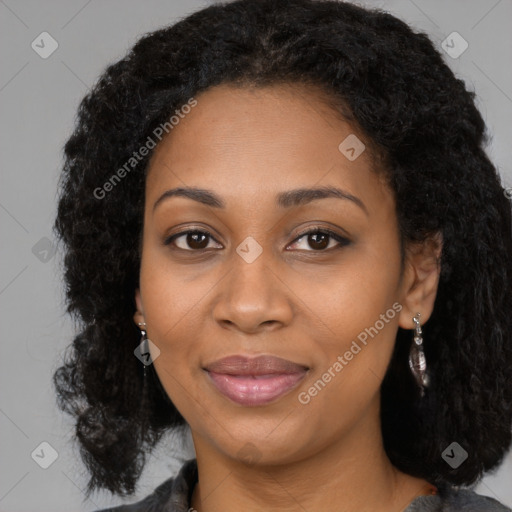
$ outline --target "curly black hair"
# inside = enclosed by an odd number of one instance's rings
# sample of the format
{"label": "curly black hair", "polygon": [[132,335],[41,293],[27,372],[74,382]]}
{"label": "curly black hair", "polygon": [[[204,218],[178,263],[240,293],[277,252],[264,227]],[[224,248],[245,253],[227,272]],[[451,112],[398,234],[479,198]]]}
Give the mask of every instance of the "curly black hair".
{"label": "curly black hair", "polygon": [[[80,104],[76,126],[66,145],[55,230],[64,250],[67,310],[81,327],[54,378],[59,406],[76,417],[76,435],[90,476],[88,493],[100,486],[120,495],[133,494],[146,458],[165,432],[187,425],[166,394],[152,366],[143,380],[143,366],[133,354],[141,333],[134,323],[134,290],[138,287],[146,169],[152,150],[127,169],[126,164],[170,116],[200,92],[222,83],[259,87],[280,83],[318,85],[344,114],[385,155],[387,179],[394,194],[402,243],[423,241],[435,233],[443,234],[440,281],[433,314],[424,327],[425,349],[432,380],[426,396],[421,400],[408,369],[410,331],[399,328],[392,359],[381,389],[381,418],[385,449],[392,463],[402,471],[437,484],[469,485],[500,463],[511,442],[512,408],[512,246],[511,205],[496,170],[485,153],[486,131],[472,94],[451,71],[428,37],[388,13],[330,0],[239,0],[204,8],[170,26],[143,36],[123,59],[109,66]],[[440,455],[455,440],[470,454],[465,463],[453,470]],[[124,166],[123,180],[111,179]]]}

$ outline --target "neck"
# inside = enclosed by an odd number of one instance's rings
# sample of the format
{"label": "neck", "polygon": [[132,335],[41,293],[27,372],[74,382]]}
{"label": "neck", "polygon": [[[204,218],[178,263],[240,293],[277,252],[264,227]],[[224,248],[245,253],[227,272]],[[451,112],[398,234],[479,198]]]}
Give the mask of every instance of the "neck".
{"label": "neck", "polygon": [[285,464],[249,464],[226,455],[193,430],[192,434],[196,450],[199,480],[194,490],[191,505],[193,510],[200,512],[211,512],[220,510],[227,512],[243,510],[247,512],[266,511],[295,512],[307,510],[323,511],[342,510],[346,512],[402,512],[416,496],[427,493],[428,482],[402,473],[391,464],[384,450],[377,407],[357,424],[335,442],[327,443],[323,449]]}

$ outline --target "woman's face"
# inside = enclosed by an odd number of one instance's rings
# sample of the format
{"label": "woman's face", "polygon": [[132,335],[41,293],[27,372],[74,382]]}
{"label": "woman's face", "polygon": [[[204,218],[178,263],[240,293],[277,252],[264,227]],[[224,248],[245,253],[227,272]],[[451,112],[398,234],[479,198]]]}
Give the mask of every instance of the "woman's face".
{"label": "woman's face", "polygon": [[[367,425],[378,417],[379,389],[392,353],[398,325],[411,329],[414,309],[428,293],[413,286],[416,273],[406,264],[402,276],[399,237],[393,194],[379,175],[372,171],[369,150],[363,150],[364,137],[321,102],[314,90],[301,87],[276,86],[252,90],[221,85],[196,96],[197,104],[156,148],[149,167],[146,186],[142,260],[135,321],[146,321],[148,336],[161,352],[153,363],[167,394],[191,427],[195,443],[234,458],[258,458],[262,462],[293,461],[323,449],[348,436],[355,426]],[[251,356],[270,355],[295,363],[305,369],[277,370],[272,377],[230,376],[206,371],[206,367],[219,359],[233,355]],[[167,193],[175,188],[203,190],[203,199]],[[340,189],[339,195],[309,194],[308,189]],[[237,372],[225,366],[218,371]]]}

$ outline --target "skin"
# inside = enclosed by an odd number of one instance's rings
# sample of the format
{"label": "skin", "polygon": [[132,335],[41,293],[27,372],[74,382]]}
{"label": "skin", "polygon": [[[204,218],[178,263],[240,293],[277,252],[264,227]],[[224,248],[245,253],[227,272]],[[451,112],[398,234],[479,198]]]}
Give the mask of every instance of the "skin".
{"label": "skin", "polygon": [[[337,148],[350,133],[365,141],[365,137],[326,104],[318,90],[304,86],[275,85],[263,88],[238,88],[223,84],[197,95],[197,104],[155,149],[147,174],[140,285],[136,293],[135,322],[146,322],[149,339],[161,350],[153,365],[166,391],[191,428],[198,463],[199,483],[194,489],[192,507],[199,512],[260,511],[402,511],[417,495],[428,494],[426,481],[406,475],[392,466],[384,451],[379,416],[380,386],[392,353],[398,327],[413,329],[413,316],[420,311],[423,324],[432,312],[439,279],[440,238],[409,248],[402,267],[394,197],[381,174],[374,172],[369,148],[351,162]],[[213,388],[202,368],[208,363],[233,354],[274,355],[310,367],[307,375],[297,388],[269,404],[255,407],[239,406]],[[307,390],[348,350],[358,334],[374,324],[396,302],[403,307],[306,406],[298,402],[299,393]],[[275,204],[275,195],[293,188],[334,186],[358,197],[365,209],[349,199],[324,198],[284,209]],[[167,190],[177,187],[196,187],[213,191],[225,204],[224,209],[205,205],[186,197],[167,197],[153,210],[155,202]],[[249,236],[256,240],[263,252],[249,264],[235,250]],[[351,242],[343,245],[332,238],[298,237],[307,228],[331,229]],[[165,238],[188,229],[207,230],[213,238],[182,237],[165,246]]]}

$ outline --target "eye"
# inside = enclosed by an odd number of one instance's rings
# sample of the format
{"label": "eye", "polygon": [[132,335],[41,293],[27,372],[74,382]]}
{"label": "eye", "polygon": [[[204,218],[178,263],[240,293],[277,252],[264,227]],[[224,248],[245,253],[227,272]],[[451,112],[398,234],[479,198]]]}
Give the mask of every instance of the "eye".
{"label": "eye", "polygon": [[329,244],[332,240],[338,243],[334,245],[334,249],[343,247],[350,244],[350,240],[343,236],[328,229],[314,228],[300,234],[289,247],[297,244],[304,240],[313,250],[308,252],[325,252],[325,249],[333,249],[333,246]]}
{"label": "eye", "polygon": [[173,235],[169,237],[164,241],[164,245],[175,245],[179,249],[193,252],[194,251],[199,251],[208,249],[208,242],[211,240],[215,240],[209,232],[201,230],[187,230]]}

